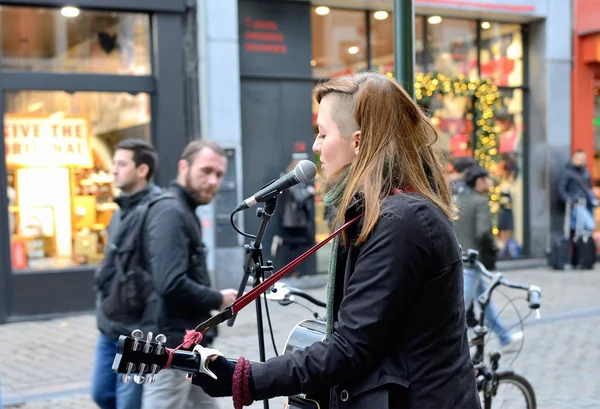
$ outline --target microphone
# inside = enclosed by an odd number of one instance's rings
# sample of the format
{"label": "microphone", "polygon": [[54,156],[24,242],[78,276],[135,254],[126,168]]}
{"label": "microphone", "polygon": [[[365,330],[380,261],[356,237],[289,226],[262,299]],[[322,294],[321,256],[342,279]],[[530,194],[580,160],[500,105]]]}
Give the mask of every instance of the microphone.
{"label": "microphone", "polygon": [[316,165],[312,162],[308,160],[303,160],[298,163],[294,169],[282,177],[266,186],[250,197],[244,200],[235,210],[235,212],[249,208],[260,202],[265,202],[274,197],[280,194],[285,190],[299,183],[311,181],[316,176],[317,170]]}

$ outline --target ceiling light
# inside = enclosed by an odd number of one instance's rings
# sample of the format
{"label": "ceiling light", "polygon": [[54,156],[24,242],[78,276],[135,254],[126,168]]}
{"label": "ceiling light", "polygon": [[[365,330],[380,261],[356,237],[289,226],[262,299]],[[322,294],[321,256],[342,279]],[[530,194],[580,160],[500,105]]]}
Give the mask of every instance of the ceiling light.
{"label": "ceiling light", "polygon": [[324,6],[320,6],[315,9],[315,13],[322,16],[328,15],[330,11],[329,7]]}
{"label": "ceiling light", "polygon": [[387,11],[376,11],[374,14],[374,18],[378,20],[385,20],[388,16],[389,15]]}
{"label": "ceiling light", "polygon": [[348,52],[353,55],[358,53],[359,51],[359,47],[355,46],[352,46],[348,48]]}
{"label": "ceiling light", "polygon": [[489,22],[485,21],[481,23],[481,26],[482,28],[487,30],[488,29],[492,26],[491,25]]}
{"label": "ceiling light", "polygon": [[432,16],[428,18],[429,25],[430,24],[438,24],[442,21],[442,17],[440,16]]}
{"label": "ceiling light", "polygon": [[76,17],[79,15],[80,11],[78,8],[70,6],[66,6],[61,9],[61,14],[65,17]]}

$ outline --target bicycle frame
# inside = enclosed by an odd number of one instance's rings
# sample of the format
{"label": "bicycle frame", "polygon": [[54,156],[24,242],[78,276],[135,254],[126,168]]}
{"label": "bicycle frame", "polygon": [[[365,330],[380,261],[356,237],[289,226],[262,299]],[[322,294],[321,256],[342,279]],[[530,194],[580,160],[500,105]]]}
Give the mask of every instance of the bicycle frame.
{"label": "bicycle frame", "polygon": [[505,368],[499,369],[499,362],[502,355],[500,351],[494,351],[489,355],[490,361],[489,366],[485,362],[485,335],[489,334],[489,330],[485,324],[485,312],[490,302],[492,293],[498,286],[503,285],[512,288],[526,290],[528,294],[529,307],[537,310],[540,306],[540,288],[536,286],[527,286],[506,281],[501,273],[490,273],[477,258],[478,252],[473,250],[469,250],[466,257],[463,256],[463,262],[468,263],[472,267],[483,275],[491,279],[489,284],[484,292],[478,296],[477,301],[480,307],[478,324],[475,328],[475,337],[469,341],[469,346],[475,346],[476,350],[472,358],[474,366],[478,391],[483,393],[484,403],[484,409],[491,409],[492,399],[496,394],[500,378],[507,375],[514,375],[515,371],[511,368]]}

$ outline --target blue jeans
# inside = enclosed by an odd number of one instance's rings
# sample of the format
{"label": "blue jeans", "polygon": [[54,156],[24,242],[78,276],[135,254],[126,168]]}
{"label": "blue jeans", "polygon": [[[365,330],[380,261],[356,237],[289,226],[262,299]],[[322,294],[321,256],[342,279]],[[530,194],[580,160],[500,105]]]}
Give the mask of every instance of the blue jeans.
{"label": "blue jeans", "polygon": [[574,205],[571,210],[571,219],[570,221],[571,225],[571,229],[576,230],[576,221],[578,217],[583,221],[583,229],[591,233],[594,229],[595,223],[593,215],[592,210],[583,206]]}
{"label": "blue jeans", "polygon": [[[464,268],[464,303],[466,308],[481,294],[486,290],[484,278],[480,272],[473,268]],[[486,309],[484,318],[486,326],[499,337],[500,342],[503,346],[507,344],[513,339],[504,325],[492,300],[491,300]]]}
{"label": "blue jeans", "polygon": [[112,364],[116,354],[118,340],[113,340],[99,333],[96,350],[94,367],[92,375],[92,398],[101,409],[140,409],[142,397],[142,385],[136,384],[133,380],[126,384],[121,381],[122,374],[116,374],[112,372]]}

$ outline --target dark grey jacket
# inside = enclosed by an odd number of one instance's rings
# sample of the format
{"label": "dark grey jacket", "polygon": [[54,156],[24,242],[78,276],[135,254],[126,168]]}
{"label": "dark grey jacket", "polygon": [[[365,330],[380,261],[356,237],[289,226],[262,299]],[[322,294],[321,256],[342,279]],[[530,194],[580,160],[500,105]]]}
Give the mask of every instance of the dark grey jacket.
{"label": "dark grey jacket", "polygon": [[[316,343],[302,350],[270,359],[265,363],[251,363],[256,399],[305,393],[319,394],[330,387],[330,408],[476,409],[480,407],[467,339],[463,295],[463,274],[461,254],[451,221],[429,201],[415,194],[399,194],[385,199],[382,215],[368,241],[360,247],[351,246],[338,252],[334,332],[327,341]],[[360,222],[349,228],[349,238],[355,243],[360,227]],[[359,213],[355,205],[346,212],[346,221]]]}
{"label": "dark grey jacket", "polygon": [[479,251],[479,260],[489,269],[494,270],[498,252],[498,250],[492,230],[492,225],[491,210],[489,204],[489,197],[470,188],[466,193],[457,197],[456,204],[460,212],[459,218],[455,223],[455,229],[457,238],[464,252],[473,249]]}
{"label": "dark grey jacket", "polygon": [[[149,307],[156,311],[153,332],[167,335],[166,347],[175,348],[181,343],[186,330],[192,330],[200,323],[209,318],[211,310],[218,310],[222,302],[223,298],[220,292],[212,288],[206,262],[205,246],[202,242],[202,232],[200,223],[194,211],[197,205],[184,188],[174,181],[164,194],[173,196],[172,198],[159,201],[150,208],[145,228],[144,243],[146,265],[152,273],[157,298],[156,305]],[[216,335],[215,331],[205,333],[202,345],[209,345]]]}
{"label": "dark grey jacket", "polygon": [[592,191],[592,186],[590,173],[586,167],[576,167],[571,161],[565,168],[560,177],[558,187],[558,192],[559,198],[564,204],[568,198],[572,201],[576,201],[581,198],[585,198],[587,200],[587,204],[590,208],[595,206],[596,198]]}
{"label": "dark grey jacket", "polygon": [[140,204],[146,203],[161,193],[161,188],[149,182],[144,189],[131,195],[121,195],[114,200],[119,205],[119,209],[114,213],[107,230],[109,242],[105,254],[105,258],[96,272],[95,279],[95,287],[97,295],[96,304],[96,311],[97,325],[100,332],[107,337],[116,340],[121,335],[127,335],[142,324],[128,325],[109,319],[103,314],[101,306],[101,300],[105,297],[110,285],[111,280],[115,270],[112,264],[113,246],[118,245],[118,235],[122,228],[127,229],[139,221],[128,218]]}

